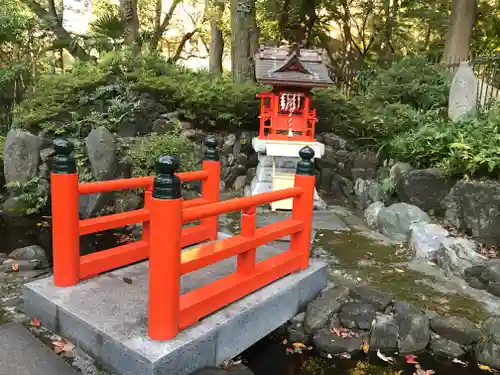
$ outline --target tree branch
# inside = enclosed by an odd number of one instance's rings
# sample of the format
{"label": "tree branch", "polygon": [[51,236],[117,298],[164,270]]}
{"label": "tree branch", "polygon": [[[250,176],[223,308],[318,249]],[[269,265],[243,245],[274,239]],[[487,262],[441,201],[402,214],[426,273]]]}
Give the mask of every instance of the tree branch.
{"label": "tree branch", "polygon": [[48,0],[48,5],[50,14],[55,18],[58,23],[58,24],[62,25],[62,22],[57,13],[57,12],[54,0]]}
{"label": "tree branch", "polygon": [[92,58],[83,48],[61,25],[57,16],[43,8],[36,0],[22,0],[41,20],[45,22],[48,28],[53,31],[57,39],[58,44],[67,49],[71,55],[82,60],[92,60]]}
{"label": "tree branch", "polygon": [[190,32],[186,33],[183,35],[175,53],[171,60],[174,62],[178,61],[180,58],[186,43],[199,31],[198,27]]}
{"label": "tree branch", "polygon": [[181,2],[183,0],[173,0],[173,1],[169,9],[160,25],[156,31],[155,34],[152,39],[151,48],[156,49],[162,37],[172,18],[176,8]]}

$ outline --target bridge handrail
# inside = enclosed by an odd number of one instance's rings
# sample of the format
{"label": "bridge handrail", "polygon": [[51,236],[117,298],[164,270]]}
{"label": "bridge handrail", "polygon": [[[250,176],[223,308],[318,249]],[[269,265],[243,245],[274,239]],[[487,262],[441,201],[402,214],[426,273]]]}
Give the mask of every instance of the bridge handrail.
{"label": "bridge handrail", "polygon": [[[152,189],[154,178],[154,176],[148,176],[144,177],[139,177],[105,181],[101,181],[85,183],[78,183],[78,193],[83,195],[110,192],[131,189]],[[200,181],[207,180],[209,173],[204,170],[199,170],[201,171],[181,172],[176,174],[182,182]]]}
{"label": "bridge handrail", "polygon": [[[299,153],[302,160],[298,163],[295,178],[295,187],[222,202],[212,203],[196,208],[183,209],[180,179],[174,176],[178,166],[177,160],[166,156],[161,158],[155,178],[151,203],[148,308],[148,334],[152,340],[169,340],[175,337],[180,330],[225,306],[288,274],[307,268],[309,263],[310,241],[315,180],[313,159],[314,151],[309,147],[305,147]],[[242,211],[240,234],[186,251],[181,250],[181,234],[184,223],[235,211]],[[237,257],[236,272],[181,295],[180,282],[182,275],[234,256]],[[260,205],[293,198],[292,218],[257,229],[256,207]],[[290,249],[257,263],[257,247],[289,235],[291,236]],[[164,232],[168,227],[168,238]]]}
{"label": "bridge handrail", "polygon": [[[76,284],[82,279],[148,258],[149,250],[150,205],[154,180],[153,176],[84,183],[79,183],[75,160],[72,156],[73,144],[63,138],[54,140],[55,155],[51,177],[54,273],[54,282],[56,286],[71,286]],[[79,219],[79,199],[81,195],[112,192],[127,189],[144,189],[144,208],[86,219]],[[203,162],[202,170],[197,171],[176,173],[176,177],[182,182],[202,180],[202,197],[182,202],[182,209],[201,207],[206,204],[219,201],[220,164],[216,148],[217,144],[213,136],[204,141],[207,148]],[[131,244],[121,245],[101,251],[98,255],[94,254],[80,256],[80,236],[130,225],[142,222],[142,239]],[[206,216],[198,226],[183,229],[181,244],[185,246],[217,238],[218,228],[218,218]]]}
{"label": "bridge handrail", "polygon": [[207,204],[199,208],[188,208],[183,211],[183,221],[186,223],[212,216],[224,214],[243,210],[251,207],[258,206],[286,199],[293,198],[300,196],[305,191],[299,187],[294,187],[285,189],[269,192],[259,194],[230,200]]}

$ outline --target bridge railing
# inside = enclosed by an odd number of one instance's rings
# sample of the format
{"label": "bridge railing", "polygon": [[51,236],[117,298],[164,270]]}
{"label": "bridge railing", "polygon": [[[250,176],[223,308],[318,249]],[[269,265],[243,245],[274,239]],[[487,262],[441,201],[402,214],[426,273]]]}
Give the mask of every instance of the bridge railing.
{"label": "bridge railing", "polygon": [[[220,166],[216,149],[216,141],[212,138],[206,142],[207,148],[202,171],[177,173],[179,162],[175,157],[161,156],[156,164],[156,176],[79,184],[71,143],[61,139],[54,142],[56,154],[51,178],[52,200],[54,279],[55,286],[75,286],[79,281],[119,267],[124,266],[149,258],[148,333],[153,340],[168,340],[174,338],[178,332],[211,313],[235,301],[280,278],[308,267],[315,180],[313,169],[314,151],[308,146],[301,150],[293,188],[219,202]],[[144,209],[83,220],[79,219],[78,203],[80,195],[110,192],[125,189],[145,189]],[[141,240],[80,257],[79,236],[140,222],[143,222],[143,235]],[[181,276],[235,256],[237,260],[236,272],[181,295]],[[256,206],[293,198],[293,209],[291,218],[259,228],[256,225]],[[217,241],[218,215],[242,211],[240,235]],[[290,235],[290,249],[270,258],[256,262],[257,247]],[[202,198],[187,201],[182,198],[181,182],[202,180]],[[184,246],[207,242],[195,248],[183,251]],[[202,223],[194,227],[183,226],[198,221]]]}
{"label": "bridge railing", "polygon": [[[307,146],[299,152],[302,159],[298,164],[294,187],[237,199],[207,204],[199,207],[182,209],[182,204],[180,180],[175,173],[179,165],[177,160],[167,156],[160,158],[151,201],[148,316],[148,332],[151,339],[158,340],[168,340],[174,338],[180,330],[191,325],[211,313],[288,274],[307,268],[309,260],[315,178],[313,174],[313,163],[314,151]],[[191,250],[181,251],[182,228],[183,224],[241,210],[241,231],[239,235],[205,244]],[[181,295],[181,276],[233,256],[237,257],[236,272],[203,286]],[[256,206],[290,198],[294,200],[292,218],[256,229]],[[289,235],[291,236],[290,249],[260,262],[256,262],[256,248]]]}
{"label": "bridge railing", "polygon": [[[73,148],[71,143],[63,139],[58,139],[53,142],[56,153],[51,177],[54,281],[56,286],[75,286],[80,280],[148,258],[150,250],[150,211],[154,176],[85,183],[79,183],[75,162],[71,155]],[[79,199],[80,195],[105,193],[128,189],[144,189],[144,207],[136,210],[81,220],[79,216]],[[215,138],[208,138],[205,143],[207,148],[203,162],[203,169],[199,171],[178,173],[177,176],[181,182],[202,181],[202,197],[182,202],[182,209],[191,209],[219,201],[220,165],[216,149],[217,143]],[[141,240],[119,246],[88,255],[80,256],[80,236],[116,228],[137,223],[143,223],[143,231]],[[199,225],[183,228],[181,236],[181,247],[216,239],[218,231],[218,218],[214,216],[205,216]],[[168,229],[163,227],[163,234]]]}

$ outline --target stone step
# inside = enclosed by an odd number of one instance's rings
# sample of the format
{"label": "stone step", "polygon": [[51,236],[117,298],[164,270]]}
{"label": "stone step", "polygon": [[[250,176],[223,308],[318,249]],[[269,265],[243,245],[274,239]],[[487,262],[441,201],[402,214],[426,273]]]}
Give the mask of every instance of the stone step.
{"label": "stone step", "polygon": [[78,375],[77,371],[51,351],[40,341],[31,334],[28,330],[18,323],[7,323],[0,326],[0,374],[11,375]]}

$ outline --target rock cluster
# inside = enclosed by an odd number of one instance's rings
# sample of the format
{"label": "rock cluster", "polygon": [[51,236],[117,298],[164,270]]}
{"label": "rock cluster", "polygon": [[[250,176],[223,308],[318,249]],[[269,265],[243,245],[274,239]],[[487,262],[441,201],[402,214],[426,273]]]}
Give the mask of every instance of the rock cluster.
{"label": "rock cluster", "polygon": [[500,317],[491,317],[480,327],[462,317],[452,316],[429,315],[405,302],[395,300],[390,296],[365,286],[357,286],[351,289],[344,287],[335,287],[327,290],[308,304],[305,312],[293,319],[288,327],[288,337],[293,342],[312,343],[320,353],[330,355],[359,352],[364,349],[391,353],[412,354],[428,350],[440,357],[458,358],[472,351],[479,362],[494,368],[500,368]]}
{"label": "rock cluster", "polygon": [[26,246],[28,247],[19,248],[8,254],[0,253],[0,273],[14,273],[20,277],[26,277],[30,278],[39,276],[48,272],[49,264],[46,257],[45,250],[36,245]]}

